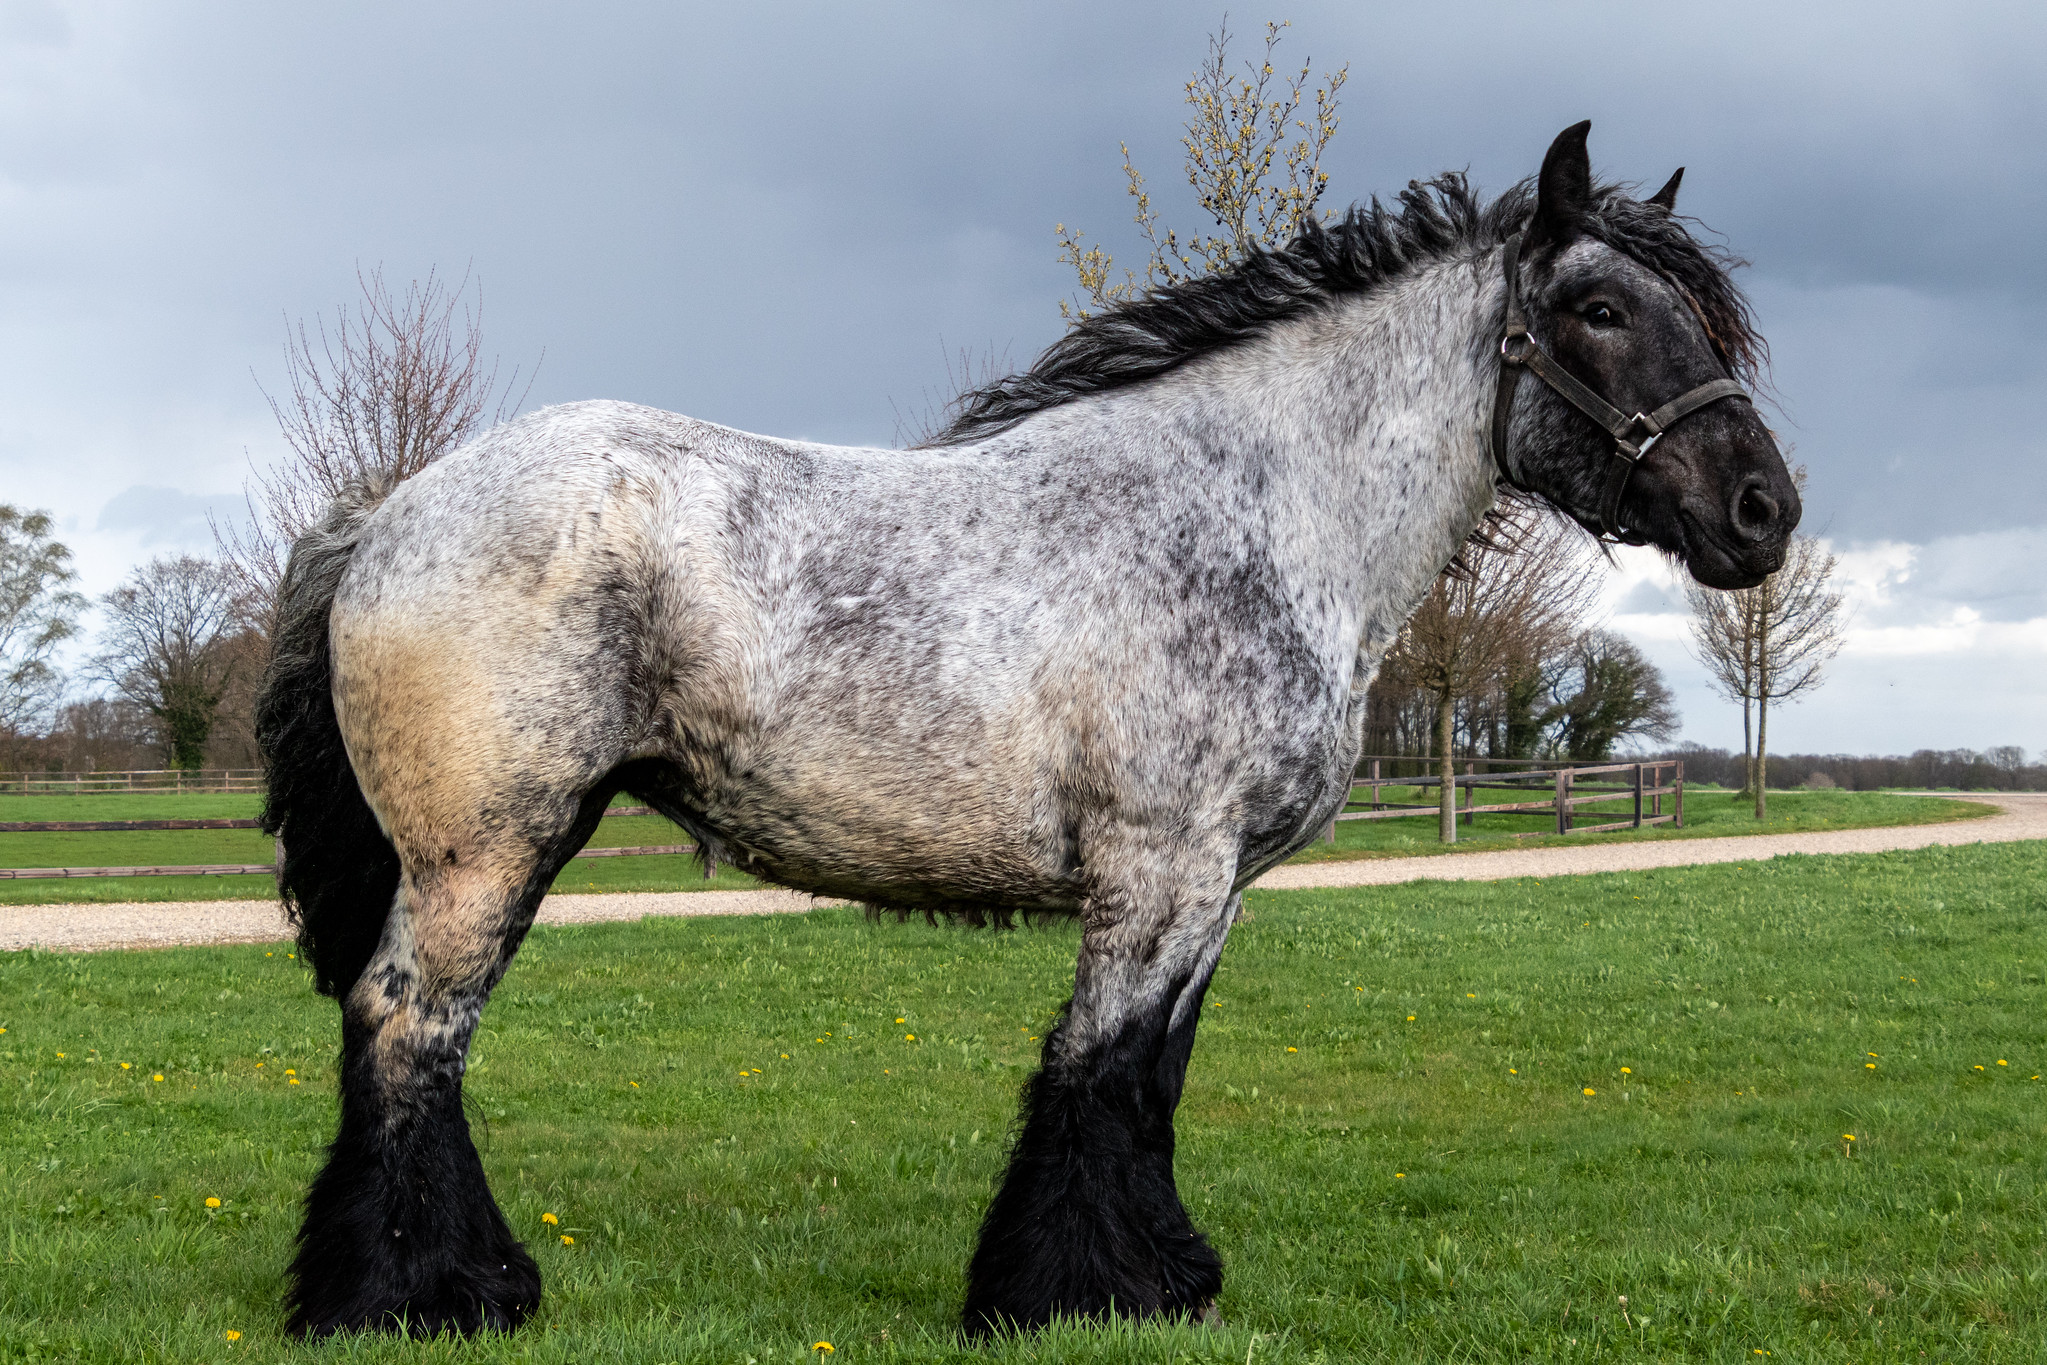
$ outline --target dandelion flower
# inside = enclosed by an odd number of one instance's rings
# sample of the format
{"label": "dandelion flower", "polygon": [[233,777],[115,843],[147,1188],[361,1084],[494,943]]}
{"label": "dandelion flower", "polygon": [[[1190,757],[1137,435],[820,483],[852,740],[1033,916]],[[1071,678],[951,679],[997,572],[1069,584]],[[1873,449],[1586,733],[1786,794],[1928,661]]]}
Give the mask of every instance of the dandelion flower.
{"label": "dandelion flower", "polygon": [[1876,1064],[1872,1062],[1864,1064],[1866,1069],[1874,1070],[1877,1069]]}
{"label": "dandelion flower", "polygon": [[1416,1015],[1410,1015],[1406,1017],[1407,1021],[1411,1022],[1415,1021]]}
{"label": "dandelion flower", "polygon": [[1394,1173],[1394,1178],[1399,1179],[1405,1178],[1405,1174],[1401,1172]]}
{"label": "dandelion flower", "polygon": [[790,1059],[790,1054],[779,1054],[781,1059],[786,1060]]}
{"label": "dandelion flower", "polygon": [[565,1246],[570,1246],[574,1244],[574,1237],[565,1234],[560,1237],[561,1243]]}
{"label": "dandelion flower", "polygon": [[1475,993],[1467,993],[1465,998],[1470,998],[1475,999],[1476,997]]}
{"label": "dandelion flower", "polygon": [[1855,1134],[1843,1134],[1843,1141],[1852,1142],[1856,1140]]}
{"label": "dandelion flower", "polygon": [[55,1054],[57,1058],[64,1058],[68,1055],[64,1052],[60,1051]]}
{"label": "dandelion flower", "polygon": [[1290,1046],[1285,1049],[1289,1053],[1297,1053],[1297,1048]]}
{"label": "dandelion flower", "polygon": [[261,1069],[265,1067],[266,1063],[260,1061],[255,1064],[256,1069]]}
{"label": "dandelion flower", "polygon": [[296,1074],[295,1069],[287,1068],[285,1072],[286,1076],[295,1076]]}
{"label": "dandelion flower", "polygon": [[2005,1059],[1998,1059],[1997,1065],[2002,1066],[2009,1065]]}
{"label": "dandelion flower", "polygon": [[1972,1068],[1978,1071],[1984,1071],[1985,1069],[1982,1065],[1978,1064]]}
{"label": "dandelion flower", "polygon": [[126,1070],[132,1069],[132,1064],[124,1061],[119,1064],[121,1069]]}
{"label": "dandelion flower", "polygon": [[1873,1052],[1867,1052],[1866,1055],[1872,1058],[1880,1058],[1880,1055]]}
{"label": "dandelion flower", "polygon": [[638,1081],[629,1081],[628,1083],[631,1088],[640,1088]]}
{"label": "dandelion flower", "polygon": [[162,1073],[154,1073],[151,1079],[156,1082],[161,1082],[165,1079]]}
{"label": "dandelion flower", "polygon": [[217,1197],[210,1196],[205,1199],[204,1203],[207,1208],[216,1209],[222,1207],[222,1201]]}
{"label": "dandelion flower", "polygon": [[832,1354],[835,1350],[834,1346],[828,1341],[818,1341],[812,1347],[813,1351],[825,1354]]}
{"label": "dandelion flower", "polygon": [[229,1329],[224,1332],[224,1339],[229,1342],[238,1341],[242,1334],[237,1330]]}
{"label": "dandelion flower", "polygon": [[895,1020],[896,1023],[901,1024],[906,1022],[906,1018],[898,1016]]}
{"label": "dandelion flower", "polygon": [[547,1225],[554,1226],[559,1224],[558,1216],[552,1212],[544,1212],[541,1216],[541,1221]]}
{"label": "dandelion flower", "polygon": [[1510,1069],[1509,1075],[1518,1075],[1518,1070],[1511,1068]]}
{"label": "dandelion flower", "polygon": [[1595,1096],[1597,1092],[1594,1088],[1588,1087],[1584,1087],[1582,1093],[1586,1096]]}
{"label": "dandelion flower", "polygon": [[1631,1068],[1624,1066],[1619,1069],[1621,1075],[1631,1075]]}
{"label": "dandelion flower", "polygon": [[916,1041],[915,1035],[906,1033],[904,1036],[905,1041],[909,1041],[913,1042]]}

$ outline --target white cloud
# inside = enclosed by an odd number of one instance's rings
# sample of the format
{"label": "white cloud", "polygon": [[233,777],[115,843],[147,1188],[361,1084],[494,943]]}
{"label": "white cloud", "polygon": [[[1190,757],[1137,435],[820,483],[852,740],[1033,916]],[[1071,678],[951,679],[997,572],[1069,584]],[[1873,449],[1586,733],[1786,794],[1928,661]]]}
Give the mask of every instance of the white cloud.
{"label": "white cloud", "polygon": [[[1931,540],[1923,544],[1886,541],[1830,545],[1838,560],[1834,582],[1844,599],[1844,644],[1820,690],[1772,715],[1772,748],[1781,751],[1880,753],[2017,743],[2036,753],[2047,749],[2047,527],[2027,527]],[[1741,743],[1739,709],[1715,694],[1691,650],[1681,571],[1653,551],[1622,549],[1603,593],[1613,627],[1637,641],[1663,669],[1680,700],[1686,739],[1731,748]]]}

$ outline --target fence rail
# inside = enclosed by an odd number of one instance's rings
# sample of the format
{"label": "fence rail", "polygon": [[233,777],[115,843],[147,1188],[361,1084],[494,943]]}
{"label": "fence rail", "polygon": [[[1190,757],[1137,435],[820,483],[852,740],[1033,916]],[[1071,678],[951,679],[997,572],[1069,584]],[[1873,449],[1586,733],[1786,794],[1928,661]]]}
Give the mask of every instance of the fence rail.
{"label": "fence rail", "polygon": [[[88,877],[215,876],[271,874],[282,860],[283,846],[279,840],[276,863],[54,868],[0,868],[0,880],[84,878]],[[253,830],[261,827],[261,822],[253,819],[203,819],[191,820],[95,821],[52,821],[0,822],[0,833],[161,831],[165,830]],[[579,858],[601,858],[698,853],[696,843],[663,845],[586,848],[572,856]],[[604,818],[647,816],[656,813],[646,806],[608,807]]]}
{"label": "fence rail", "polygon": [[[1668,823],[1683,828],[1683,763],[1675,759],[1631,763],[1563,763],[1540,769],[1532,760],[1461,759],[1466,772],[1452,775],[1453,791],[1464,793],[1461,802],[1453,794],[1457,817],[1467,825],[1479,814],[1554,812],[1555,829],[1513,832],[1511,837],[1600,832]],[[1387,775],[1384,769],[1428,762],[1408,757],[1373,756],[1360,759],[1343,811],[1332,818],[1324,833],[1325,840],[1334,843],[1336,824],[1343,821],[1412,818],[1440,813],[1440,803],[1390,802],[1379,795],[1385,788],[1421,789],[1442,787],[1441,774]],[[1628,819],[1592,825],[1577,825],[1577,807],[1633,798],[1633,811]],[[1476,805],[1473,796],[1476,791],[1546,792],[1540,799]],[[1479,765],[1506,767],[1505,772],[1477,772]],[[1673,797],[1671,811],[1664,811],[1664,797]]]}
{"label": "fence rail", "polygon": [[87,794],[125,792],[176,793],[222,792],[231,793],[260,793],[265,789],[261,769],[167,769],[68,773],[0,772],[0,794]]}

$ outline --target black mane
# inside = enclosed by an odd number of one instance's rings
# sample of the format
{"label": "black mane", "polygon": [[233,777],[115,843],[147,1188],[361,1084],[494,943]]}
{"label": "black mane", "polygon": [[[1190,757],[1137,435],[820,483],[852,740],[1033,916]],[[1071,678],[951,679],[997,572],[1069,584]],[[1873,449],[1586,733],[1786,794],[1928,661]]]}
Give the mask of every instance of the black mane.
{"label": "black mane", "polygon": [[[1421,264],[1457,253],[1489,250],[1526,225],[1534,209],[1534,180],[1526,181],[1482,204],[1462,172],[1408,185],[1392,208],[1374,198],[1326,227],[1312,218],[1286,247],[1255,253],[1226,270],[1146,293],[1081,322],[1045,351],[1029,369],[960,395],[953,420],[929,444],[948,444],[992,435],[1039,411],[1157,377],[1192,359],[1258,335],[1277,322],[1306,313],[1334,298],[1367,291]],[[1767,347],[1755,330],[1749,305],[1728,274],[1742,262],[1692,236],[1686,220],[1631,196],[1622,186],[1597,186],[1592,213],[1581,226],[1586,233],[1660,273],[1689,298],[1730,374],[1753,388],[1767,362]]]}

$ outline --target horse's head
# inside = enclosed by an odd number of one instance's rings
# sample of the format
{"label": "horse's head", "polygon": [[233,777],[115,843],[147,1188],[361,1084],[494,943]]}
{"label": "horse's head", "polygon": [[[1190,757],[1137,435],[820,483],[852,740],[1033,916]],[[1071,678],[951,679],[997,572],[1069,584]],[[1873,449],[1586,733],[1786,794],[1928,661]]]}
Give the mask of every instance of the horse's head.
{"label": "horse's head", "polygon": [[[1501,431],[1501,460],[1521,486],[1549,500],[1588,527],[1651,543],[1681,559],[1699,582],[1719,588],[1750,587],[1781,566],[1801,501],[1775,441],[1756,410],[1726,380],[1754,379],[1762,351],[1740,294],[1727,278],[1725,262],[1699,246],[1673,214],[1680,172],[1645,202],[1592,184],[1586,145],[1587,122],[1564,131],[1549,149],[1538,180],[1534,210],[1519,240],[1519,294],[1528,337],[1511,336],[1518,320],[1510,308],[1505,349],[1518,380],[1503,391],[1512,423]],[[1657,410],[1695,397],[1697,403],[1657,433]],[[1571,378],[1591,392],[1571,398]],[[1629,424],[1637,413],[1651,416],[1649,423]]]}

